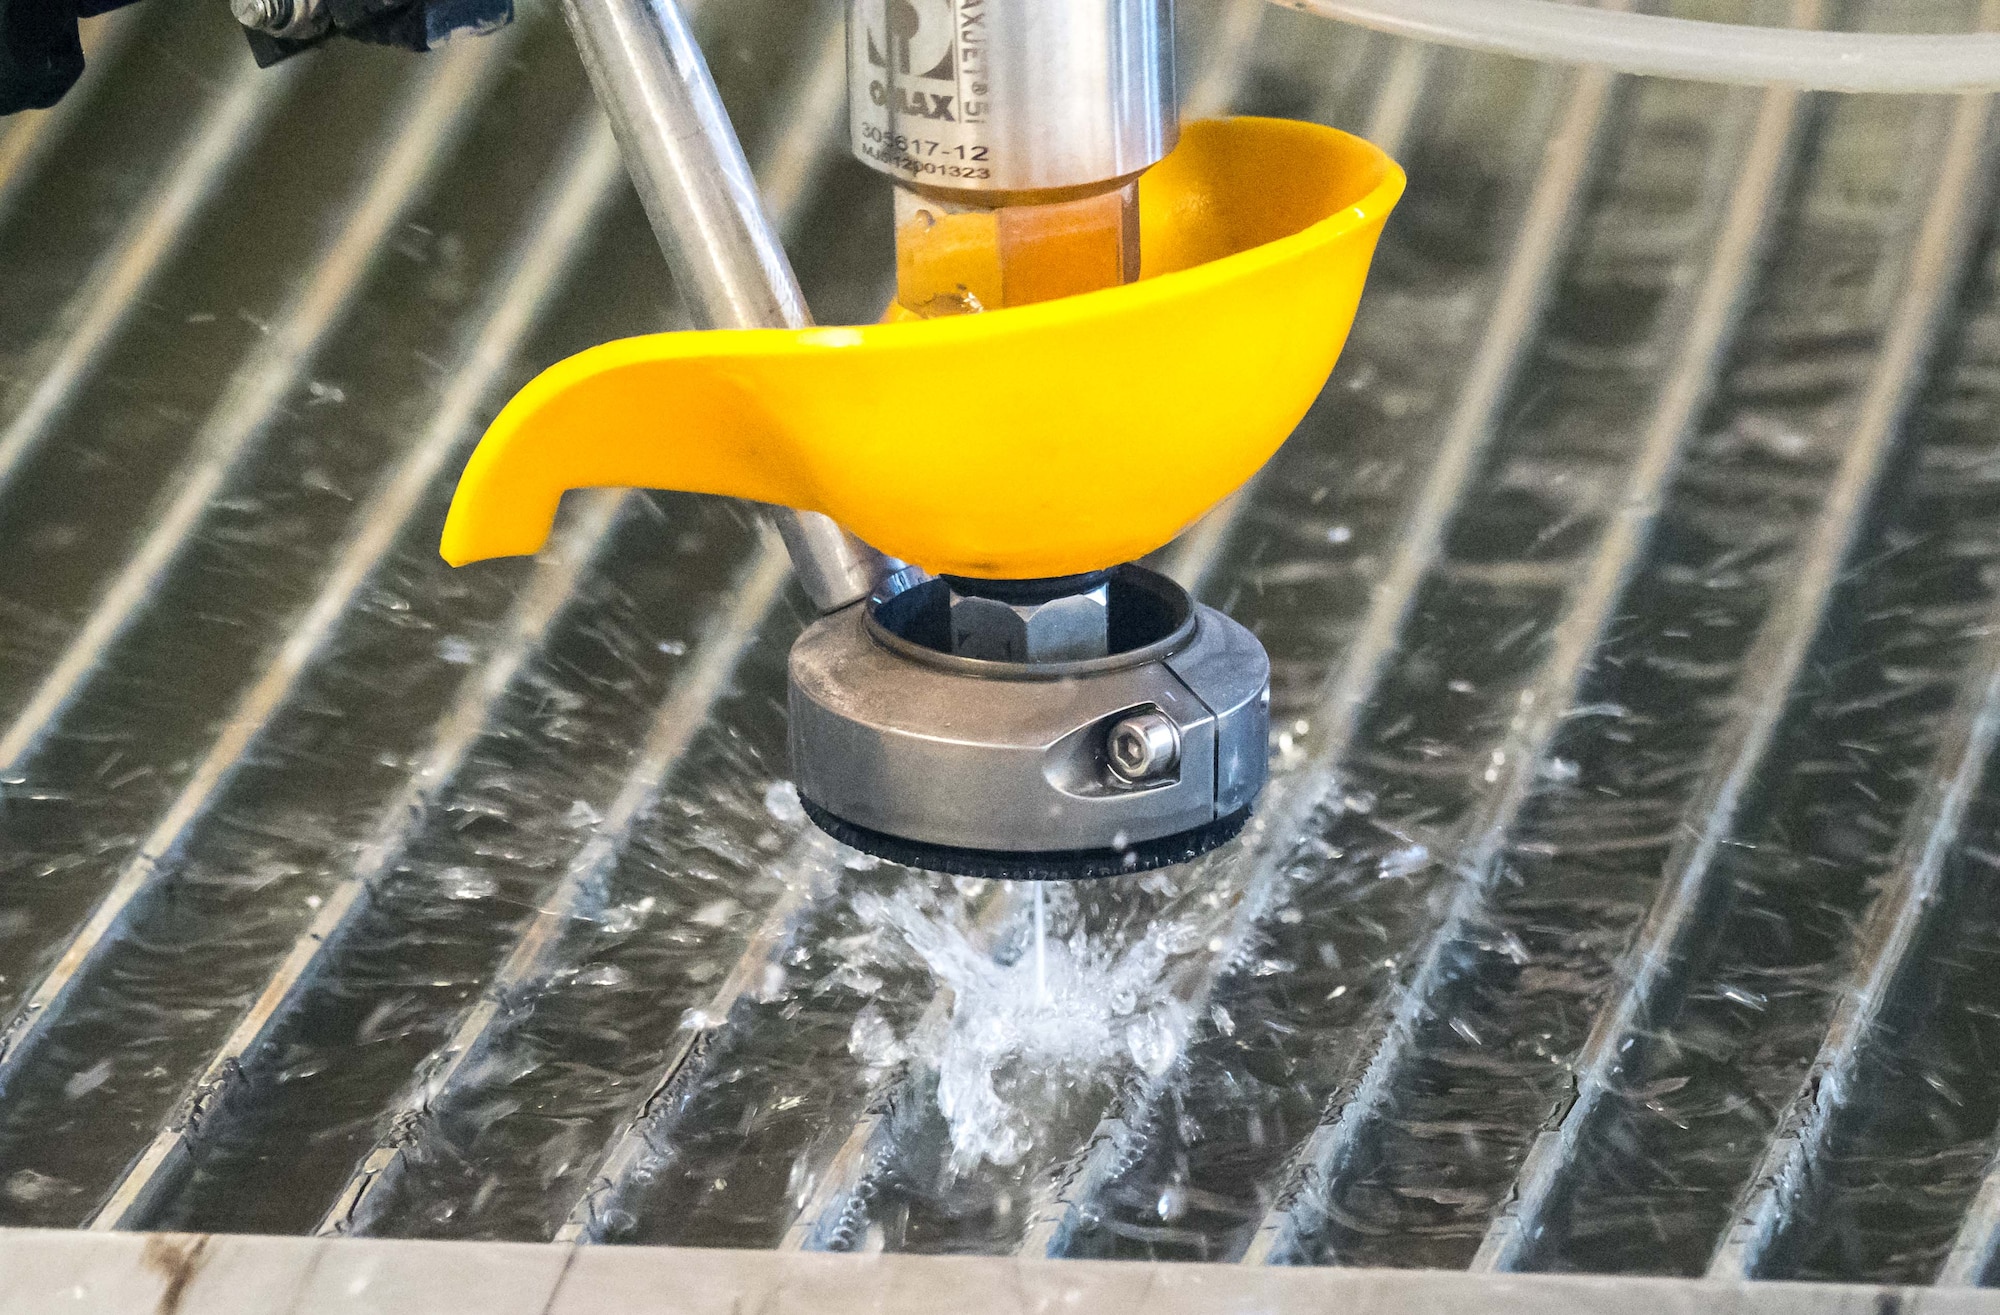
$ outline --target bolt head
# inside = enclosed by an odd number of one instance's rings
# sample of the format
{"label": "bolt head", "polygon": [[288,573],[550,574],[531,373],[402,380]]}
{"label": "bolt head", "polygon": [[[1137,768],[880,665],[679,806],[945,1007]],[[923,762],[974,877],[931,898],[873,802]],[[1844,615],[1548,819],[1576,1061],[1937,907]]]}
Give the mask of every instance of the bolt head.
{"label": "bolt head", "polygon": [[289,21],[291,10],[290,0],[231,0],[231,12],[241,25],[255,29],[269,31],[283,28]]}
{"label": "bolt head", "polygon": [[1178,729],[1171,719],[1156,710],[1147,710],[1124,717],[1111,727],[1106,740],[1106,757],[1114,774],[1127,784],[1138,784],[1166,776],[1178,766],[1180,755],[1180,739]]}

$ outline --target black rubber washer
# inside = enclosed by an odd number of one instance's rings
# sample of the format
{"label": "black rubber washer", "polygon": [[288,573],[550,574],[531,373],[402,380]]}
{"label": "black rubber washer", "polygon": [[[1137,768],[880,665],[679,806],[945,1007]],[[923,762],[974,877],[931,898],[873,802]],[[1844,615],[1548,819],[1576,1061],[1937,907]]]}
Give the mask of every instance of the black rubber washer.
{"label": "black rubber washer", "polygon": [[822,830],[843,844],[898,865],[920,870],[987,879],[1046,881],[1086,880],[1143,872],[1190,861],[1234,839],[1248,822],[1252,812],[1249,805],[1221,819],[1184,832],[1131,845],[1124,849],[1011,852],[936,845],[908,840],[846,822],[802,796],[801,803],[809,818]]}

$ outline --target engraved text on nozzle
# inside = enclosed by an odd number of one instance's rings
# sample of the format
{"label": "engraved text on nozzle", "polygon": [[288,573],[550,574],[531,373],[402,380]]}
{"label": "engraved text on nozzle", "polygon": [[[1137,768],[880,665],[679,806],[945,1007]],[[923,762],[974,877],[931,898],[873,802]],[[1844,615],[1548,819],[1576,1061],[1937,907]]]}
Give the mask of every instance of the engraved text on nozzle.
{"label": "engraved text on nozzle", "polygon": [[854,153],[872,167],[921,186],[957,191],[1014,192],[1093,187],[1132,177],[1162,158],[1176,142],[1178,121],[1171,0],[851,0],[849,29],[850,121]]}

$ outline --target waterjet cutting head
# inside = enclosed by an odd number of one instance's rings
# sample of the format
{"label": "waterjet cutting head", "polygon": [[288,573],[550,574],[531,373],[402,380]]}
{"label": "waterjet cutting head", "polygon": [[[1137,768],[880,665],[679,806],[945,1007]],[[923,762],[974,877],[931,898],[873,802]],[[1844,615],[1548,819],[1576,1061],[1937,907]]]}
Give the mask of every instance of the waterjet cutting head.
{"label": "waterjet cutting head", "polygon": [[[853,0],[848,31],[855,154],[896,179],[898,304],[874,327],[662,334],[602,345],[544,371],[501,412],[467,466],[446,525],[442,552],[453,564],[540,548],[564,490],[609,485],[729,494],[795,509],[787,539],[809,585],[855,574],[823,567],[813,546],[842,538],[799,532],[821,512],[887,555],[871,590],[815,589],[825,615],[796,641],[789,663],[793,776],[810,817],[835,837],[900,864],[982,877],[1070,879],[1142,870],[1191,859],[1238,833],[1265,781],[1270,663],[1250,632],[1132,560],[1162,546],[1253,475],[1307,411],[1343,345],[1379,231],[1404,182],[1396,164],[1363,141],[1309,124],[1250,118],[1177,127],[1168,0]],[[633,172],[684,287],[717,284],[717,213],[674,221],[710,195],[656,195],[647,181],[690,174],[690,138],[741,164],[685,26],[661,36],[678,84],[632,52],[625,13],[678,20],[665,0],[564,0],[627,157],[642,156]],[[691,65],[709,97],[652,141],[646,124],[688,97]],[[768,238],[760,213],[734,219]],[[768,267],[777,244],[748,242]]]}
{"label": "waterjet cutting head", "polygon": [[1156,573],[1130,565],[1064,580],[989,582],[898,576],[868,602],[816,622],[791,653],[789,712],[794,779],[808,812],[823,829],[857,848],[906,865],[970,876],[1074,880],[1139,871],[1185,861],[1236,836],[1266,778],[1269,664],[1250,632]]}

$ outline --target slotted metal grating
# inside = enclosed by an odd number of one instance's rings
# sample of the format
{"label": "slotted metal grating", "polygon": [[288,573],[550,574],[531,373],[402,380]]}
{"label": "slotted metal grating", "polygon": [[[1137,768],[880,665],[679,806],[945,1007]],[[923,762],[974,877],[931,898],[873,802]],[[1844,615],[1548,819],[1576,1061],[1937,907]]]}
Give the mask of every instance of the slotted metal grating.
{"label": "slotted metal grating", "polygon": [[[452,477],[485,420],[536,368],[595,341],[682,324],[671,287],[558,21],[535,5],[507,32],[422,58],[348,47],[256,72],[221,5],[146,5],[93,25],[93,72],[60,108],[0,126],[0,871],[0,1218],[12,1226],[1640,1274],[1965,1286],[1991,1278],[2000,1227],[1995,735],[2000,733],[2000,319],[1989,97],[1849,97],[1704,87],[1518,64],[1368,36],[1255,0],[1187,1],[1182,14],[1188,111],[1303,115],[1366,133],[1406,161],[1412,179],[1335,380],[1269,471],[1160,556],[1164,568],[1259,632],[1274,661],[1275,780],[1246,839],[1184,871],[1079,891],[1075,919],[1116,936],[1157,918],[1193,929],[1164,973],[1189,1031],[1177,1063],[1076,1084],[1007,1164],[958,1162],[937,1097],[954,996],[916,960],[856,965],[871,899],[926,889],[993,955],[1020,952],[1025,893],[862,865],[807,828],[783,796],[783,654],[807,612],[752,509],[695,497],[599,492],[574,497],[544,557],[450,572],[433,551]],[[846,154],[839,5],[710,0],[696,8],[712,63],[822,322],[869,320],[889,292],[888,197]],[[1791,0],[1728,14],[1813,27],[1972,29],[1979,5]],[[871,1058],[862,1023],[907,1042]]]}

